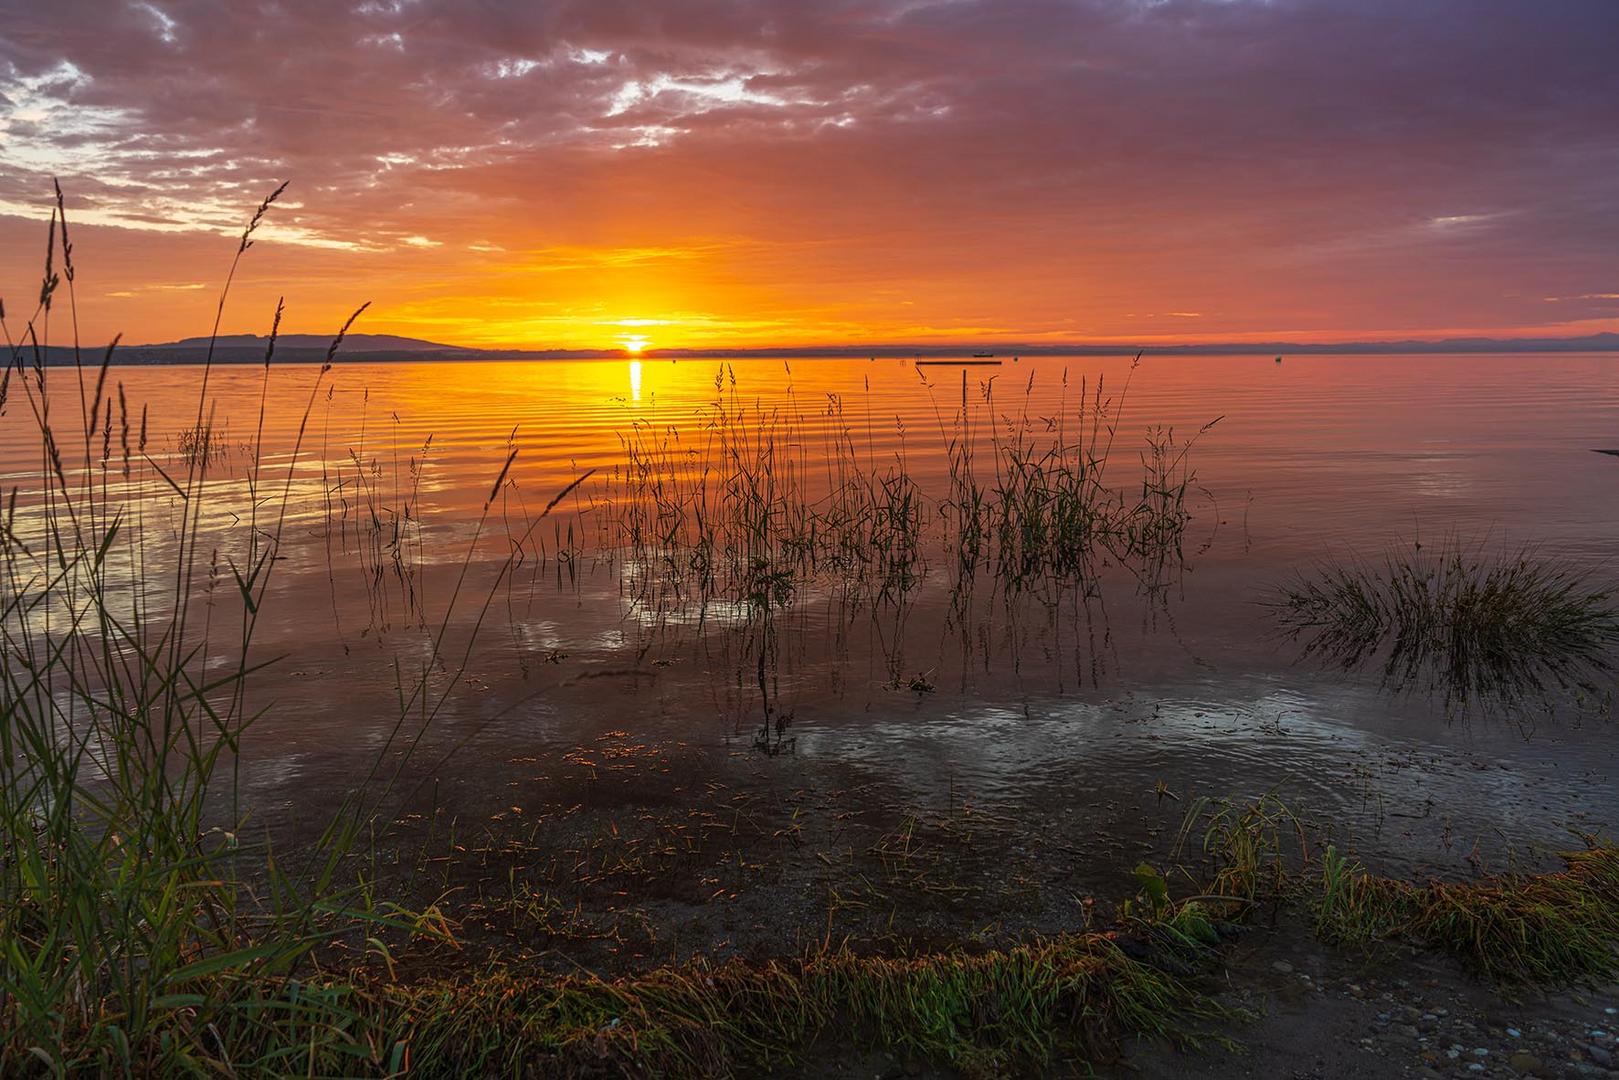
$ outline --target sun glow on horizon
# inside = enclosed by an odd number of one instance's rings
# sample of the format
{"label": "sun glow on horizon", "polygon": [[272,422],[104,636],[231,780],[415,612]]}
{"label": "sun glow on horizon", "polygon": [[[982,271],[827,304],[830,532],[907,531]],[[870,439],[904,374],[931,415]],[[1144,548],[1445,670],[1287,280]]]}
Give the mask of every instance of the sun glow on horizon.
{"label": "sun glow on horizon", "polygon": [[637,356],[644,352],[650,343],[650,339],[642,335],[629,335],[618,339],[619,343],[629,354]]}

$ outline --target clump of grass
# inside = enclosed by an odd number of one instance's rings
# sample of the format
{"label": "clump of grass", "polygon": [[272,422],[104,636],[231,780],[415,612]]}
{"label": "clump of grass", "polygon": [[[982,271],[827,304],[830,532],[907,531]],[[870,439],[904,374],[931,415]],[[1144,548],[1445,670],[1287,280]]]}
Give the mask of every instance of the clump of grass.
{"label": "clump of grass", "polygon": [[[1370,873],[1327,843],[1316,858],[1302,822],[1270,792],[1251,804],[1201,800],[1192,807],[1181,830],[1181,845],[1201,831],[1205,866],[1187,874],[1194,886],[1207,891],[1195,900],[1233,917],[1265,905],[1294,905],[1309,912],[1317,935],[1326,943],[1367,946],[1404,940],[1450,955],[1494,981],[1557,984],[1619,977],[1619,847],[1592,840],[1586,849],[1562,853],[1565,869],[1541,874],[1499,874],[1463,882],[1409,882]],[[1168,883],[1144,866],[1137,871],[1146,901],[1168,900]]]}
{"label": "clump of grass", "polygon": [[1325,941],[1363,943],[1404,939],[1446,952],[1489,977],[1502,981],[1560,983],[1581,980],[1610,980],[1619,974],[1619,848],[1600,846],[1563,854],[1565,870],[1541,875],[1504,874],[1471,882],[1414,884],[1370,874],[1329,848],[1322,862],[1314,908],[1315,926]]}
{"label": "clump of grass", "polygon": [[471,980],[431,980],[412,987],[388,987],[372,1001],[379,1044],[407,1043],[413,1070],[421,1075],[593,1075],[734,1076],[802,1061],[817,1039],[830,1036],[910,1052],[978,1076],[1025,1075],[1061,1059],[1093,1062],[1115,1056],[1120,1036],[1135,1033],[1191,1038],[1190,1023],[1228,1015],[1162,967],[1131,956],[1113,935],[1086,933],[1039,941],[1011,949],[973,954],[952,952],[901,958],[862,956],[837,948],[798,961],[671,968],[609,981],[589,976],[538,979],[500,968]]}
{"label": "clump of grass", "polygon": [[1200,797],[1189,805],[1172,852],[1177,858],[1188,852],[1194,839],[1198,842],[1201,865],[1186,875],[1206,892],[1208,901],[1220,903],[1233,912],[1243,912],[1262,901],[1276,901],[1287,893],[1292,872],[1310,861],[1310,849],[1304,824],[1271,790],[1248,805]]}
{"label": "clump of grass", "polygon": [[[1031,417],[1029,410],[1034,378],[1031,372],[1020,409],[991,426],[994,477],[980,488],[969,451],[951,465],[953,513],[946,518],[959,521],[962,534],[953,546],[969,551],[981,535],[992,540],[994,571],[1014,586],[1048,578],[1075,580],[1094,576],[1096,555],[1104,552],[1127,564],[1142,562],[1153,577],[1165,561],[1179,556],[1181,540],[1190,517],[1184,503],[1194,477],[1188,459],[1192,445],[1220,420],[1207,423],[1189,440],[1178,440],[1171,428],[1150,428],[1141,454],[1140,494],[1112,487],[1109,467],[1130,379],[1115,398],[1107,394],[1103,380],[1081,382],[1075,406],[1069,407],[1067,373],[1063,373],[1063,400],[1055,417]],[[964,401],[956,427],[969,431],[975,424]],[[986,410],[997,416],[992,383],[982,392]]]}
{"label": "clump of grass", "polygon": [[1282,587],[1270,606],[1284,634],[1302,641],[1304,653],[1352,669],[1376,665],[1390,688],[1437,691],[1452,711],[1471,706],[1515,708],[1567,693],[1606,696],[1601,681],[1613,672],[1613,649],[1619,645],[1619,612],[1610,589],[1596,585],[1582,572],[1521,550],[1493,557],[1453,544],[1433,552],[1416,544],[1393,551],[1377,564],[1355,562],[1326,567]]}
{"label": "clump of grass", "polygon": [[183,429],[175,436],[175,449],[180,460],[189,467],[216,464],[229,456],[228,444],[211,425],[204,424]]}

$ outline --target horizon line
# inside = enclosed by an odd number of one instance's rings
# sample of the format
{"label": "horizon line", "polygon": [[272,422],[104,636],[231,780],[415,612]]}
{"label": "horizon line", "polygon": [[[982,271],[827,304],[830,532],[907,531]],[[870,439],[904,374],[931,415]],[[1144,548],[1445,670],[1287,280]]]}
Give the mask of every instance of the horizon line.
{"label": "horizon line", "polygon": [[[969,356],[976,353],[1002,359],[1015,356],[1197,354],[1343,353],[1348,354],[1503,351],[1548,352],[1619,351],[1619,331],[1600,331],[1584,335],[1493,337],[1479,335],[1314,342],[1290,341],[1282,338],[1250,341],[1215,341],[1148,344],[1107,341],[1031,342],[983,341],[822,344],[649,347],[643,350],[597,347],[473,346],[450,344],[398,334],[357,332],[346,335],[347,353],[405,352],[401,359],[464,358],[678,359],[683,358],[884,358]],[[192,337],[171,341],[119,346],[112,356],[161,351],[180,352],[207,348],[209,337]],[[279,334],[280,350],[326,349],[332,338],[321,334]],[[268,337],[254,333],[219,334],[214,352],[247,348],[243,341],[253,341],[261,350]],[[48,353],[74,350],[72,345],[41,346]],[[107,348],[82,346],[79,351],[102,352]],[[399,345],[377,345],[375,339],[389,339]]]}

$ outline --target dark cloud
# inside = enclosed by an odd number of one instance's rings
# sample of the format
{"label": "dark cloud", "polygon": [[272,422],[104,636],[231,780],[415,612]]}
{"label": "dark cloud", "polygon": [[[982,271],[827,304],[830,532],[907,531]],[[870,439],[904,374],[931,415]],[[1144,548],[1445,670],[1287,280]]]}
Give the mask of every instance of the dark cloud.
{"label": "dark cloud", "polygon": [[[1609,315],[1611,302],[1569,299],[1619,292],[1619,64],[1619,5],[1609,0],[1269,0],[711,0],[683,3],[366,0],[56,2],[5,6],[0,31],[0,213],[39,203],[48,174],[61,174],[86,225],[229,229],[277,178],[296,182],[278,222],[284,273],[324,273],[340,257],[412,295],[394,305],[403,323],[479,293],[479,276],[514,291],[535,268],[623,248],[704,252],[684,300],[687,316],[799,326],[809,335],[878,326],[884,334],[990,328],[1056,334],[1183,333],[1188,311],[1213,333],[1537,326]],[[146,242],[190,251],[190,241],[149,233],[105,241],[109,253]],[[438,266],[452,292],[421,296],[423,268]],[[0,264],[9,287],[25,270],[9,253]],[[746,310],[719,311],[728,293]]]}

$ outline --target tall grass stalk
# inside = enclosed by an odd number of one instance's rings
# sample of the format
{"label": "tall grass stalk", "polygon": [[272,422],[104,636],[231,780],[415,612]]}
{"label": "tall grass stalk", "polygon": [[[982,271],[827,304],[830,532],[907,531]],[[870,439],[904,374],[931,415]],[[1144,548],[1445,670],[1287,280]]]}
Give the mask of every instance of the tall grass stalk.
{"label": "tall grass stalk", "polygon": [[[257,716],[249,684],[276,660],[254,644],[272,587],[311,419],[358,309],[338,332],[310,383],[295,437],[283,465],[269,466],[263,445],[264,411],[282,308],[272,323],[241,530],[215,528],[230,509],[212,505],[224,487],[209,481],[217,437],[208,385],[213,350],[238,268],[285,184],[262,203],[244,230],[223,285],[199,386],[190,450],[165,466],[149,453],[146,410],[135,423],[123,388],[107,394],[110,348],[90,388],[78,363],[79,431],[68,437],[60,419],[58,376],[48,362],[50,314],[64,273],[72,311],[74,270],[64,199],[53,210],[39,303],[18,339],[0,317],[9,350],[0,396],[9,423],[28,423],[42,446],[40,472],[6,492],[0,542],[0,1030],[0,1073],[301,1072],[296,1060],[330,1042],[354,1053],[342,996],[311,989],[317,948],[339,936],[384,952],[389,933],[447,935],[443,919],[377,901],[345,863],[370,832],[411,751],[444,706],[449,690],[428,692],[428,670],[440,665],[452,616],[471,601],[465,564],[420,679],[403,697],[394,735],[309,851],[290,861],[244,833],[240,764],[244,736]],[[168,498],[179,502],[179,519],[165,527],[147,509]],[[473,618],[462,669],[490,601]]]}

